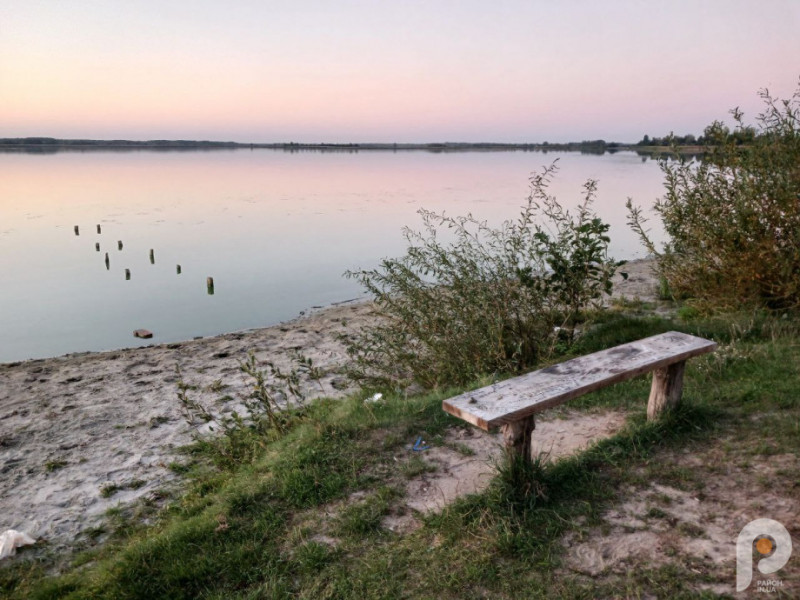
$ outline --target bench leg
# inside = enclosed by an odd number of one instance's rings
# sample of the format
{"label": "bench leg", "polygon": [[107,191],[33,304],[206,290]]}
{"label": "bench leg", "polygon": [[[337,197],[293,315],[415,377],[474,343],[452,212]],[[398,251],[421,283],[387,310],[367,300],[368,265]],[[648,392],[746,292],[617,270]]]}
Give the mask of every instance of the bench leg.
{"label": "bench leg", "polygon": [[680,402],[683,386],[683,376],[685,368],[685,360],[653,372],[653,377],[646,418],[650,421],[657,419],[664,411],[674,408]]}
{"label": "bench leg", "polygon": [[526,461],[531,462],[531,442],[533,430],[535,429],[535,424],[534,415],[528,417],[502,426],[502,432],[505,449],[510,457],[520,456]]}

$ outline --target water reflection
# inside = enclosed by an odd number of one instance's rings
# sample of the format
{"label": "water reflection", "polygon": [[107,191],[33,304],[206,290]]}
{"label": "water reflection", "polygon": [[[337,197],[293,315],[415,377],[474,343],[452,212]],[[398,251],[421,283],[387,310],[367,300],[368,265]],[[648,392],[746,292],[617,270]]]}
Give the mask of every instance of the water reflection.
{"label": "water reflection", "polygon": [[[0,154],[4,176],[0,180],[0,274],[5,282],[0,300],[0,361],[134,345],[129,332],[143,326],[157,333],[155,343],[171,341],[272,324],[296,316],[301,309],[359,296],[357,284],[340,276],[347,269],[376,266],[381,258],[404,252],[403,225],[420,226],[416,210],[421,207],[453,215],[470,213],[495,225],[517,215],[528,193],[528,175],[557,157],[561,169],[550,190],[567,206],[575,206],[581,197],[581,185],[590,176],[600,182],[595,208],[611,226],[612,252],[616,258],[630,258],[644,253],[627,227],[624,206],[627,196],[646,206],[661,194],[661,174],[657,164],[630,152],[600,155],[549,152],[548,156],[531,152],[389,152],[323,152],[243,151],[213,152],[68,152],[46,155]],[[211,275],[224,285],[218,288],[201,283]],[[105,270],[96,262],[102,250]],[[110,241],[103,244],[89,231]],[[27,256],[24,266],[14,257]]]}
{"label": "water reflection", "polygon": [[675,159],[679,156],[698,159],[705,155],[702,150],[682,150],[677,154],[662,147],[643,147],[600,140],[567,143],[519,144],[485,143],[373,144],[307,144],[297,143],[261,144],[243,144],[212,142],[119,142],[111,144],[88,140],[51,140],[46,143],[17,144],[13,139],[2,138],[0,142],[0,154],[18,154],[51,155],[61,153],[116,153],[120,154],[143,153],[230,153],[244,150],[280,152],[292,154],[336,153],[340,154],[379,153],[425,153],[432,154],[455,153],[506,153],[513,152],[526,153],[557,154],[566,152],[600,156],[625,152],[634,152],[644,160]]}

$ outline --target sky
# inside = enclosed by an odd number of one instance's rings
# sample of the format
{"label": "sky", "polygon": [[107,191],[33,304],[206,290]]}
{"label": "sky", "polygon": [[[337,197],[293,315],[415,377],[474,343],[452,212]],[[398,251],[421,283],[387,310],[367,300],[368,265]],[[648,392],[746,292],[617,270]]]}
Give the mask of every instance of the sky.
{"label": "sky", "polygon": [[593,139],[628,142],[650,135],[701,133],[704,127],[738,105],[750,120],[760,111],[759,89],[766,88],[779,97],[790,97],[800,82],[800,0],[628,0],[598,2],[594,0],[286,0],[127,0],[0,0],[0,137],[42,136],[105,139],[203,139],[248,142],[442,142],[446,141],[559,142]]}

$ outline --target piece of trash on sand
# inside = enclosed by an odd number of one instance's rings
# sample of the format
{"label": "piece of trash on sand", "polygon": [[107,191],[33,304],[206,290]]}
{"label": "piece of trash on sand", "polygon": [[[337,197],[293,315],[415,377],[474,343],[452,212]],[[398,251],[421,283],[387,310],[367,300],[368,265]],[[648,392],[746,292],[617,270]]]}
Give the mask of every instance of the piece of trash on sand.
{"label": "piece of trash on sand", "polygon": [[425,445],[425,441],[420,437],[422,436],[418,437],[412,448],[413,451],[423,451],[429,449],[429,446]]}
{"label": "piece of trash on sand", "polygon": [[377,393],[372,396],[366,399],[364,403],[374,403],[379,401],[383,398],[383,394],[381,393]]}
{"label": "piece of trash on sand", "polygon": [[0,559],[16,554],[16,548],[26,545],[30,545],[35,543],[35,540],[26,534],[16,530],[10,529],[0,534]]}

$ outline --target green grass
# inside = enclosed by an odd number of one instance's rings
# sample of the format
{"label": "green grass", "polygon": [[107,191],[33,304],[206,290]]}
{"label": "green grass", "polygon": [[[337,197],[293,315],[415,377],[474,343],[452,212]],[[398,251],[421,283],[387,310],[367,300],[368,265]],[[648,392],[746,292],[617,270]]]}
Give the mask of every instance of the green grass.
{"label": "green grass", "polygon": [[[431,445],[443,445],[446,429],[465,425],[441,411],[441,400],[459,390],[448,390],[417,397],[389,396],[385,402],[370,404],[355,396],[343,401],[319,400],[283,437],[265,442],[253,459],[226,470],[214,466],[203,446],[190,449],[178,468],[187,478],[186,492],[164,509],[154,524],[117,523],[118,535],[88,553],[79,554],[59,577],[46,577],[47,562],[17,560],[0,570],[0,595],[12,598],[320,598],[567,598],[660,596],[701,597],[701,584],[728,581],[677,558],[663,565],[640,565],[623,573],[608,572],[594,579],[569,570],[565,563],[564,536],[605,527],[604,512],[625,499],[625,490],[657,483],[700,494],[709,479],[725,476],[727,461],[762,465],[776,454],[800,453],[800,352],[796,321],[749,315],[706,321],[665,319],[616,313],[607,315],[586,332],[572,353],[581,354],[672,329],[713,337],[721,343],[718,353],[689,361],[683,405],[658,423],[647,423],[644,414],[649,383],[644,377],[593,393],[570,403],[577,411],[605,407],[629,411],[626,428],[581,453],[553,463],[505,464],[484,493],[462,498],[438,513],[420,518],[420,528],[399,534],[382,527],[383,519],[399,506],[406,480],[427,473],[432,467],[407,449],[419,435]],[[720,454],[715,463],[689,468],[677,458],[683,453],[711,455]],[[648,507],[648,523],[667,521],[666,501]],[[782,484],[800,488],[800,473],[790,468],[780,474]],[[683,524],[684,535],[700,534]]]}
{"label": "green grass", "polygon": [[114,484],[106,484],[100,488],[100,494],[102,498],[110,498],[115,494],[123,488],[118,485]]}
{"label": "green grass", "polygon": [[118,492],[127,489],[136,490],[146,485],[146,481],[139,479],[134,479],[132,480],[118,484],[111,483],[103,485],[100,489],[100,494],[102,498],[109,498],[113,496]]}
{"label": "green grass", "polygon": [[58,459],[54,460],[45,462],[45,471],[49,473],[54,472],[63,468],[69,464],[66,461]]}

